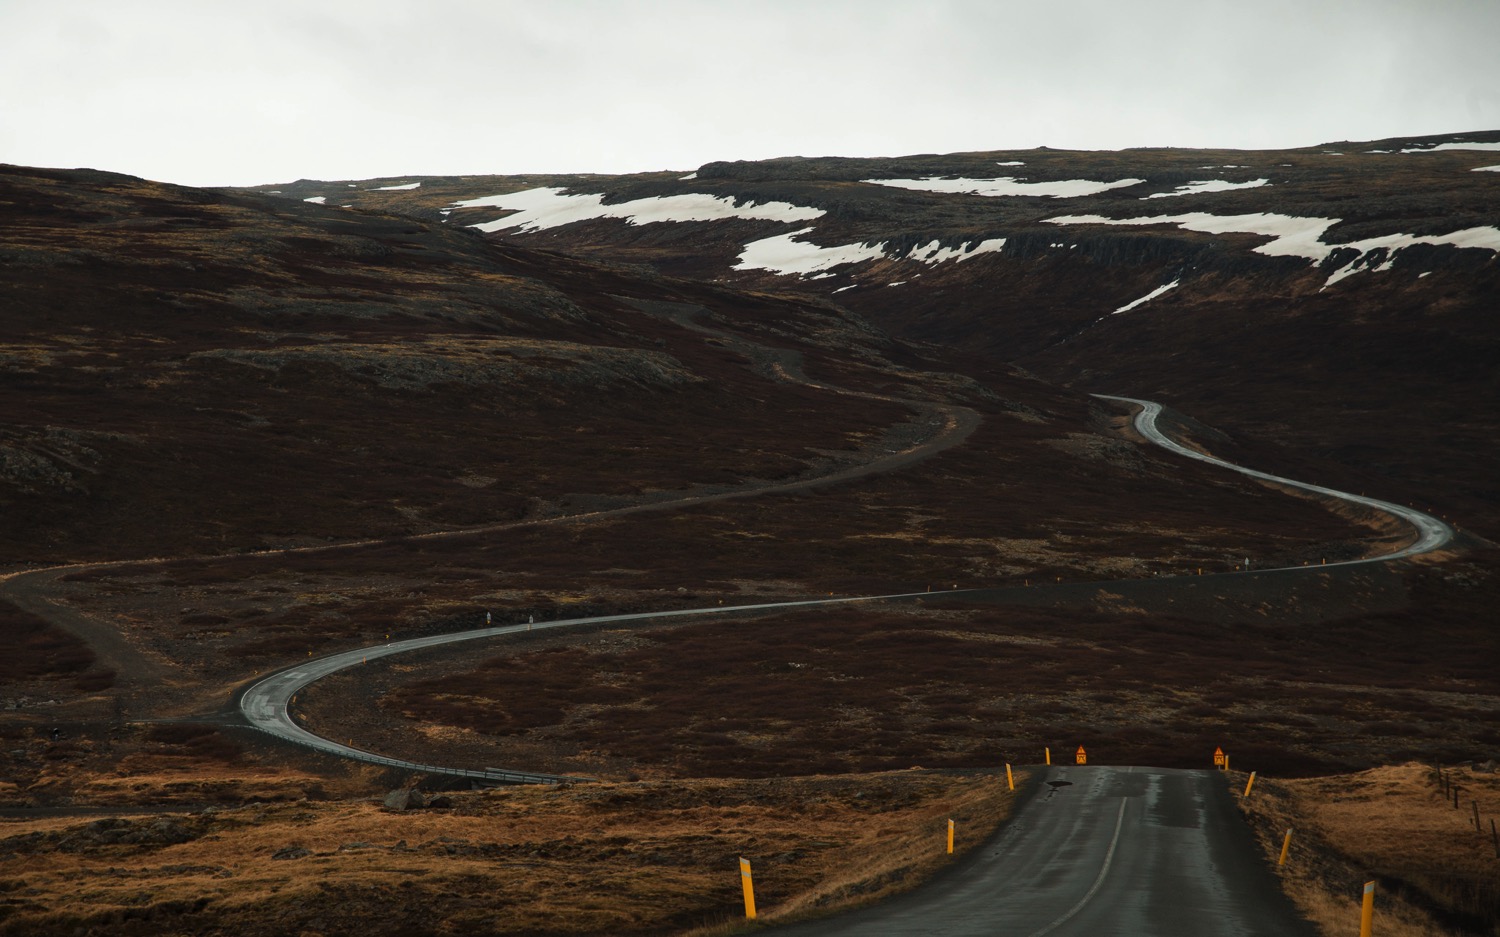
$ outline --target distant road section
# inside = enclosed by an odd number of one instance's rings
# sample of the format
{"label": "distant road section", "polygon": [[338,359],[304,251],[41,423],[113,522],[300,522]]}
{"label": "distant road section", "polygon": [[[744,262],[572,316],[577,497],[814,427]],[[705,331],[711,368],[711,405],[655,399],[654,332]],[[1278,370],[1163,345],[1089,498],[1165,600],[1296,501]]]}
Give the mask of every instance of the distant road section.
{"label": "distant road section", "polygon": [[1219,772],[1131,767],[1067,767],[1044,768],[1039,789],[994,838],[915,892],[844,915],[775,929],[783,937],[992,937],[1096,937],[1100,935],[1149,935],[1153,937],[1312,937],[1316,930],[1301,919],[1263,862]]}
{"label": "distant road section", "polygon": [[1247,476],[1362,505],[1394,516],[1406,522],[1416,530],[1418,538],[1411,544],[1396,552],[1328,565],[1344,565],[1390,561],[1427,553],[1447,545],[1454,537],[1453,529],[1441,520],[1418,510],[1397,504],[1294,480],[1239,466],[1181,445],[1168,437],[1157,428],[1156,421],[1162,411],[1162,405],[1148,400],[1099,394],[1094,394],[1097,398],[1133,404],[1141,408],[1135,415],[1134,426],[1141,434],[1157,445],[1181,455],[1231,470]]}

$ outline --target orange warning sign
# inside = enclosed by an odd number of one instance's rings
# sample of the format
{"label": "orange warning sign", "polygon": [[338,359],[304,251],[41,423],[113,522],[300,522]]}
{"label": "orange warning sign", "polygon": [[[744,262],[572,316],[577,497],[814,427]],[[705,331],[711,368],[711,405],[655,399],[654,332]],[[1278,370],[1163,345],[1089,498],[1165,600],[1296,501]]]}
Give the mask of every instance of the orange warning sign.
{"label": "orange warning sign", "polygon": [[1075,755],[1075,762],[1079,765],[1083,765],[1087,763],[1087,758],[1085,750],[1083,746],[1079,746]]}
{"label": "orange warning sign", "polygon": [[1224,768],[1227,763],[1227,759],[1222,747],[1216,747],[1213,757],[1215,767]]}

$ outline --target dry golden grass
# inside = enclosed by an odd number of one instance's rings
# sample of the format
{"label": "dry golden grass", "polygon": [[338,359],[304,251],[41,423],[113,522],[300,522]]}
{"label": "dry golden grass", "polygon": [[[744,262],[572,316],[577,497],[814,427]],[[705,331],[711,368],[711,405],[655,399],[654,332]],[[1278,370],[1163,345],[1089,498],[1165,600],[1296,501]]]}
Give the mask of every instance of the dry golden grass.
{"label": "dry golden grass", "polygon": [[0,934],[47,935],[102,928],[113,934],[361,932],[369,935],[407,933],[664,934],[730,926],[742,917],[736,857],[753,861],[760,917],[775,920],[827,912],[910,888],[951,860],[943,852],[946,819],[958,821],[960,853],[980,843],[1010,811],[1013,801],[1001,775],[910,771],[864,775],[747,781],[597,784],[563,788],[515,788],[451,794],[452,807],[392,813],[369,801],[263,804],[195,814],[133,819],[60,818],[5,822],[0,828]]}
{"label": "dry golden grass", "polygon": [[[1432,766],[1413,763],[1344,775],[1289,781],[1258,781],[1245,809],[1269,858],[1275,863],[1286,828],[1295,830],[1287,864],[1278,869],[1289,896],[1328,935],[1357,932],[1363,881],[1378,881],[1374,932],[1382,937],[1403,937],[1496,932],[1500,892],[1495,883],[1500,870],[1487,820],[1500,815],[1500,776],[1464,768],[1444,770],[1461,787],[1459,810],[1441,793]],[[1473,800],[1478,800],[1484,828],[1482,835],[1472,824]]]}

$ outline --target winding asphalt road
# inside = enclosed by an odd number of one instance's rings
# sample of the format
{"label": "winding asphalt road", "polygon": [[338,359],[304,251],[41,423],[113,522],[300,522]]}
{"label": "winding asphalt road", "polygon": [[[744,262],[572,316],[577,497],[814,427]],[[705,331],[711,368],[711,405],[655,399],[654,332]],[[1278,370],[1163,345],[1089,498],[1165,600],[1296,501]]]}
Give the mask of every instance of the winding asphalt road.
{"label": "winding asphalt road", "polygon": [[[545,630],[674,617],[718,615],[824,605],[937,596],[959,596],[976,590],[947,590],[942,592],[835,598],[569,619],[529,625],[508,625],[406,640],[347,651],[311,660],[270,675],[243,690],[238,701],[239,711],[251,726],[285,740],[337,756],[416,771],[463,776],[509,783],[548,783],[586,779],[500,768],[455,768],[394,759],[324,738],[300,726],[289,711],[297,692],[323,677],[377,659],[416,650],[516,633],[530,629]],[[1390,554],[1326,564],[1332,566],[1391,561],[1437,550],[1451,541],[1454,531],[1442,521],[1417,510],[1388,502],[1297,481],[1238,466],[1180,445],[1163,434],[1155,424],[1163,408],[1155,402],[1132,398],[1095,395],[1141,407],[1135,417],[1135,427],[1145,438],[1171,451],[1261,480],[1296,488],[1386,512],[1411,524],[1417,535],[1412,543]],[[1290,570],[1308,571],[1306,567],[1286,567]]]}
{"label": "winding asphalt road", "polygon": [[1417,537],[1410,545],[1392,553],[1341,562],[1336,565],[1393,561],[1434,551],[1448,544],[1454,537],[1454,529],[1439,519],[1409,507],[1377,499],[1302,482],[1239,466],[1181,445],[1162,433],[1155,423],[1162,412],[1162,405],[1144,399],[1095,394],[1097,398],[1129,403],[1141,407],[1135,416],[1134,427],[1153,443],[1181,455],[1228,469],[1253,478],[1368,507],[1394,516],[1406,522],[1416,530]]}
{"label": "winding asphalt road", "polygon": [[664,619],[673,617],[719,615],[800,607],[925,596],[928,592],[903,595],[823,599],[590,617],[501,626],[402,640],[316,658],[267,676],[246,688],[239,696],[238,709],[250,726],[291,742],[341,757],[416,771],[467,777],[507,783],[553,783],[591,779],[497,768],[463,769],[389,758],[328,739],[304,729],[289,712],[296,693],[323,677],[385,657],[448,644],[527,632],[571,628],[617,622]]}

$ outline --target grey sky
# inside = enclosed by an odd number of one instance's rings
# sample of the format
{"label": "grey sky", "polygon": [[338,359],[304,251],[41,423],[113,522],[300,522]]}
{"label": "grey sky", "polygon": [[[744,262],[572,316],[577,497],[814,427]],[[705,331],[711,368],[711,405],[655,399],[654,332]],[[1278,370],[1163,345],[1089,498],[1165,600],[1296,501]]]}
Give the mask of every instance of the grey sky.
{"label": "grey sky", "polygon": [[708,160],[801,155],[875,155],[1048,146],[1089,149],[1150,146],[1298,147],[1327,141],[1500,128],[1500,0],[1071,0],[1067,2],[729,0],[492,0],[0,0],[0,163],[105,169],[197,186],[424,174],[689,170]]}

